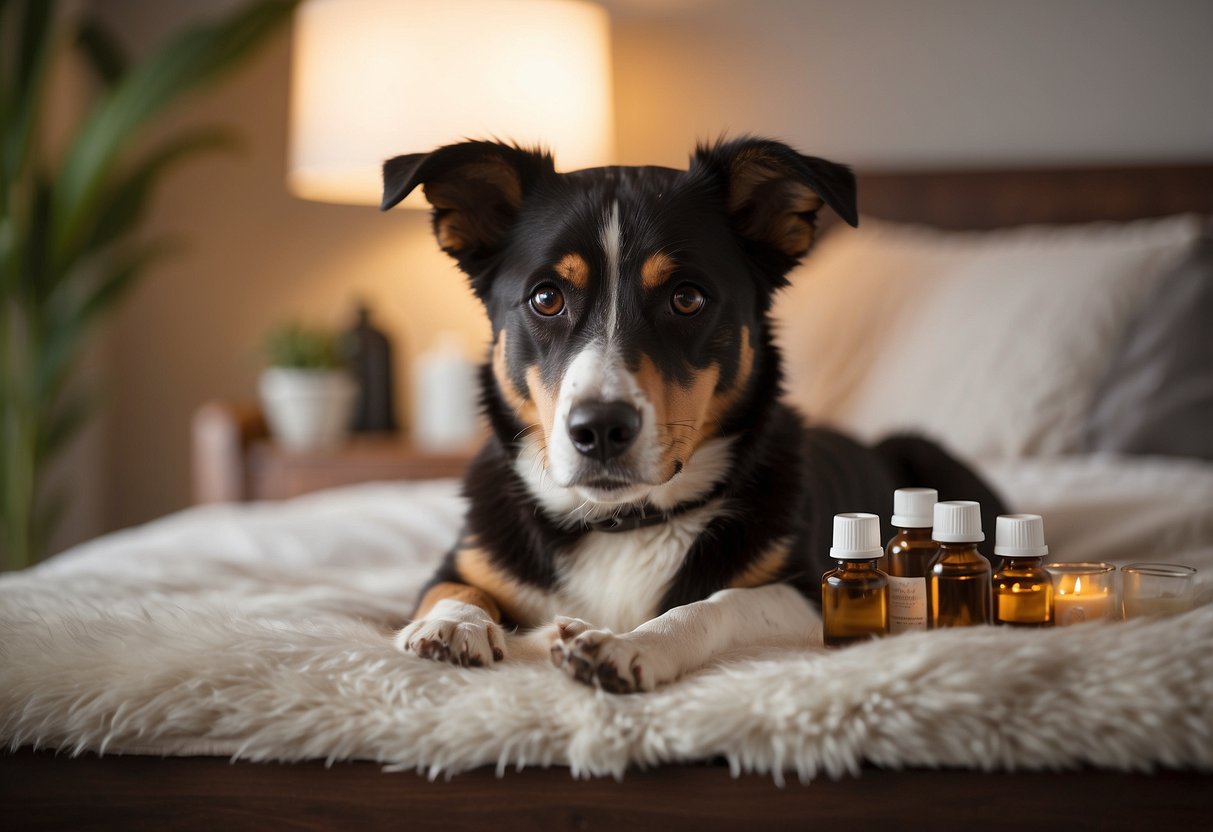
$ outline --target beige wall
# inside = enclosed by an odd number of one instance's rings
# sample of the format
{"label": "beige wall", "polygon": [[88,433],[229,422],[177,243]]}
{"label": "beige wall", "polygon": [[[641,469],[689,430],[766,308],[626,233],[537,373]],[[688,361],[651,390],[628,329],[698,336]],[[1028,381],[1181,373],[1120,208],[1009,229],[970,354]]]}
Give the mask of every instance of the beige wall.
{"label": "beige wall", "polygon": [[870,168],[1207,157],[1213,149],[1213,3],[1201,0],[760,0],[615,0],[617,120],[621,162],[681,165],[693,140],[729,132],[752,132],[786,138],[813,153]]}
{"label": "beige wall", "polygon": [[[1213,58],[1206,42],[1213,25],[1213,5],[1206,2],[906,0],[715,2],[711,0],[614,0],[619,157],[624,163],[682,164],[694,140],[727,131],[768,133],[788,139],[807,151],[868,167],[1207,157],[1213,145]],[[148,231],[182,237],[189,248],[139,287],[114,323],[108,363],[113,394],[103,459],[92,480],[104,504],[105,528],[136,524],[188,503],[188,428],[191,412],[209,397],[252,399],[260,366],[255,346],[272,323],[295,314],[328,323],[343,322],[357,296],[368,299],[407,356],[426,344],[438,330],[455,328],[481,340],[486,329],[464,284],[431,242],[422,214],[306,203],[288,196],[283,185],[289,43],[282,37],[237,79],[196,102],[182,120],[236,122],[248,141],[244,155],[207,158],[179,171],[159,194]],[[136,44],[149,44],[184,17],[231,3],[104,0],[105,11]]]}

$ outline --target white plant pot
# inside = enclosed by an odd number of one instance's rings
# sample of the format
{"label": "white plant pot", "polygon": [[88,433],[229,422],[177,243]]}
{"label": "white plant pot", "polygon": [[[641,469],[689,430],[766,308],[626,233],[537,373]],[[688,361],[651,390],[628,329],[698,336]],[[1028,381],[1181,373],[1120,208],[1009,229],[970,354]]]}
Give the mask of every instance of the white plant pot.
{"label": "white plant pot", "polygon": [[358,386],[344,371],[273,367],[263,371],[258,385],[264,412],[272,435],[286,449],[294,451],[318,450],[337,446],[349,432]]}

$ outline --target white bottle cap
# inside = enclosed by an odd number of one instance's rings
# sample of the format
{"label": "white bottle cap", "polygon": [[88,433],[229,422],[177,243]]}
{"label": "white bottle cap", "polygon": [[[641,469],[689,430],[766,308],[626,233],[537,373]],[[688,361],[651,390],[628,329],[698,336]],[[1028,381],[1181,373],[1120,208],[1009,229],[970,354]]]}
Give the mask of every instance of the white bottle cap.
{"label": "white bottle cap", "polygon": [[875,514],[863,513],[845,513],[835,515],[833,530],[833,545],[830,551],[831,558],[841,560],[858,560],[879,558],[885,553],[880,543],[879,519]]}
{"label": "white bottle cap", "polygon": [[936,503],[934,507],[934,519],[932,537],[935,541],[943,543],[966,542],[982,542],[985,538],[982,528],[979,503],[972,501],[947,501]]}
{"label": "white bottle cap", "polygon": [[996,555],[1011,557],[1042,557],[1048,554],[1048,548],[1044,541],[1043,520],[1040,515],[1028,514],[1000,515],[996,522],[996,537],[994,551]]}
{"label": "white bottle cap", "polygon": [[900,488],[894,492],[894,506],[891,524],[898,528],[930,528],[933,523],[933,507],[938,500],[938,493],[936,489],[926,488]]}

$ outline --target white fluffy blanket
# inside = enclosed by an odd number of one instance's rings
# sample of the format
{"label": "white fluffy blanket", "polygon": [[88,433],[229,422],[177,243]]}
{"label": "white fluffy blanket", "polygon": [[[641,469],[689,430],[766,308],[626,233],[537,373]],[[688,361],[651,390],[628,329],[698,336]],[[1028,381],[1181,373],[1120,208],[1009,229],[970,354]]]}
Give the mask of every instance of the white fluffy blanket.
{"label": "white fluffy blanket", "polygon": [[[368,759],[436,775],[484,765],[568,765],[578,775],[620,774],[629,766],[724,756],[735,770],[839,776],[867,761],[885,766],[953,766],[998,769],[1098,766],[1128,770],[1167,765],[1213,769],[1213,605],[1170,619],[1023,632],[986,628],[905,635],[829,653],[814,645],[758,648],[734,655],[653,694],[617,696],[581,687],[545,665],[505,664],[489,669],[457,669],[397,653],[387,639],[456,529],[461,507],[451,484],[362,486],[277,505],[199,508],[136,530],[106,537],[28,572],[0,578],[0,743],[128,753],[217,754],[255,760]],[[1207,518],[1213,471],[1194,472],[1198,513],[1189,513],[1189,547],[1164,559],[1213,567],[1213,534]],[[1022,476],[996,472],[1004,489],[1040,494],[1040,470]],[[1084,462],[1074,477],[1109,480]]]}

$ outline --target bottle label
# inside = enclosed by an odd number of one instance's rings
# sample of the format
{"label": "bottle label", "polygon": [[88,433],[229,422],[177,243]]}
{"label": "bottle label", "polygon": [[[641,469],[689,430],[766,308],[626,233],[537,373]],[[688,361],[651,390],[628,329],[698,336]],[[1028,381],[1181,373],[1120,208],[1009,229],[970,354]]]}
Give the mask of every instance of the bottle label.
{"label": "bottle label", "polygon": [[887,576],[889,588],[889,621],[891,634],[927,629],[927,588],[926,579],[921,577],[910,578],[906,577]]}

